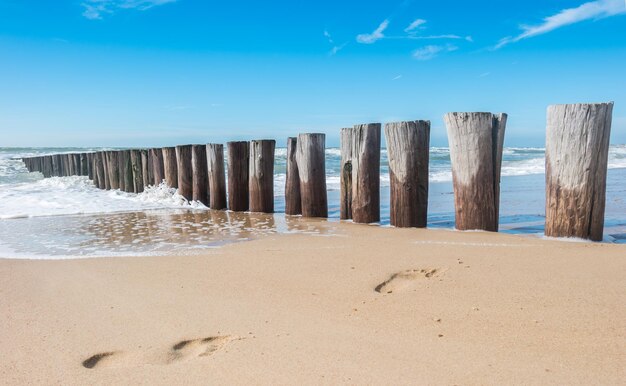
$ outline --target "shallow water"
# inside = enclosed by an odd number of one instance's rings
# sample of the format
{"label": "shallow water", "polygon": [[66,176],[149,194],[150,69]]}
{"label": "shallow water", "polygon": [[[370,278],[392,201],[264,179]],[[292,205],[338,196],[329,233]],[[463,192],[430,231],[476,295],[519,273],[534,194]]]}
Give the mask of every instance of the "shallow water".
{"label": "shallow water", "polygon": [[[338,165],[339,149],[327,149],[327,175],[330,221],[302,219],[281,214],[284,210],[284,149],[277,149],[275,184],[275,209],[279,213],[272,215],[211,211],[199,203],[188,202],[174,190],[164,186],[152,187],[140,194],[98,190],[86,177],[42,178],[40,173],[28,173],[21,161],[10,158],[60,151],[75,152],[94,149],[0,149],[0,257],[48,258],[189,253],[210,249],[226,243],[236,242],[274,233],[303,232],[321,235],[334,235],[333,224],[339,217]],[[544,200],[543,149],[506,148],[503,168],[500,228],[503,233],[542,235],[544,222]],[[626,243],[626,146],[612,146],[607,183],[605,241]],[[448,150],[443,148],[432,148],[428,226],[432,228],[454,228],[454,209]],[[386,154],[383,150],[381,173],[381,226],[389,225],[389,193]]]}

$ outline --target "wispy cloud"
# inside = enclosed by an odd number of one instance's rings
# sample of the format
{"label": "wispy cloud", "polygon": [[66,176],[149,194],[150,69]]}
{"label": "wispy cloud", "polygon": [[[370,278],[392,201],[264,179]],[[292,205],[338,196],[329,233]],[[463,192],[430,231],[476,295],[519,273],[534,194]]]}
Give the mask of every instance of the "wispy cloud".
{"label": "wispy cloud", "polygon": [[591,19],[599,19],[621,14],[626,13],[626,0],[598,0],[585,3],[577,7],[573,8],[564,9],[553,15],[543,19],[543,23],[533,26],[521,26],[522,33],[513,37],[506,37],[500,40],[492,49],[498,49],[515,42],[532,37],[544,34],[562,27]]}
{"label": "wispy cloud", "polygon": [[461,36],[453,34],[429,35],[415,35],[411,34],[406,36],[396,36],[384,37],[391,39],[398,39],[421,40],[433,40],[442,39],[461,40],[465,40],[469,42],[473,42],[473,38],[470,36]]}
{"label": "wispy cloud", "polygon": [[424,61],[432,59],[439,55],[440,53],[456,51],[459,47],[449,44],[444,46],[432,45],[428,45],[413,51],[412,55],[414,59]]}
{"label": "wispy cloud", "polygon": [[177,1],[178,0],[86,0],[81,5],[83,6],[84,10],[82,14],[85,18],[92,20],[97,20],[102,19],[105,14],[112,14],[121,9],[133,9],[141,11],[144,11],[154,7]]}
{"label": "wispy cloud", "polygon": [[383,33],[389,24],[389,19],[385,19],[371,34],[359,34],[356,38],[357,42],[365,44],[371,44],[385,37]]}
{"label": "wispy cloud", "polygon": [[417,29],[422,29],[426,28],[422,26],[427,22],[427,21],[423,19],[416,19],[406,28],[403,30],[408,33],[409,33],[416,30]]}
{"label": "wispy cloud", "polygon": [[398,80],[402,78],[402,75],[398,75],[393,78],[392,79],[393,81]]}
{"label": "wispy cloud", "polygon": [[330,57],[331,56],[335,55],[348,44],[347,42],[339,45],[335,44],[335,42],[332,36],[328,30],[324,30],[323,34],[327,39],[329,43],[333,46],[329,52]]}

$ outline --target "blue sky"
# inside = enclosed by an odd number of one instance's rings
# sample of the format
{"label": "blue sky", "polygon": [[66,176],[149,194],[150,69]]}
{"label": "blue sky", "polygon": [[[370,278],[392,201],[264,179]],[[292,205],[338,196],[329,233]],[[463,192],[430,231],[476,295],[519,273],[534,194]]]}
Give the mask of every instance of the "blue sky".
{"label": "blue sky", "polygon": [[274,137],[280,146],[298,132],[326,132],[328,146],[338,145],[338,129],[358,123],[424,119],[432,120],[431,144],[447,146],[442,116],[448,111],[488,111],[509,113],[506,146],[543,146],[545,131],[545,111],[548,104],[615,101],[611,143],[626,143],[626,4],[625,0],[569,1],[390,1],[254,1],[222,2],[191,0],[0,0],[0,146],[157,146]]}

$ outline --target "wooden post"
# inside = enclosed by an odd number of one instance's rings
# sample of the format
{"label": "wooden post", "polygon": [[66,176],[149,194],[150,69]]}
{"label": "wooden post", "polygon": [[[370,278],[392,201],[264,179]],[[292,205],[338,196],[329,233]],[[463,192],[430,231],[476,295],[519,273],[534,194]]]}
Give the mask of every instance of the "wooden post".
{"label": "wooden post", "polygon": [[427,223],[428,191],[430,121],[419,120],[414,121],[389,123],[385,124],[385,134],[387,142],[390,182],[390,224],[397,227],[426,227]]}
{"label": "wooden post", "polygon": [[118,151],[107,151],[106,153],[108,174],[109,178],[109,183],[110,189],[115,190],[120,188],[119,168],[118,155]]}
{"label": "wooden post", "polygon": [[224,149],[223,144],[207,144],[206,149],[208,169],[210,204],[210,209],[221,210],[227,208],[226,188],[224,162]]}
{"label": "wooden post", "polygon": [[164,161],[162,149],[158,148],[150,149],[150,151],[152,158],[152,165],[154,184],[155,186],[160,185],[164,181],[165,177],[164,165]]}
{"label": "wooden post", "polygon": [[352,218],[355,223],[372,223],[380,221],[380,160],[381,126],[380,122],[368,124],[355,125],[352,140]]}
{"label": "wooden post", "polygon": [[[172,188],[178,188],[178,175],[177,164],[176,151],[175,147],[163,147],[162,150],[163,159],[164,167],[164,178],[166,185]],[[156,168],[155,173],[156,175]]]}
{"label": "wooden post", "polygon": [[58,177],[61,176],[61,158],[59,154],[56,154],[52,156],[53,168],[53,176],[54,176]]}
{"label": "wooden post", "polygon": [[89,164],[87,156],[87,153],[80,153],[79,157],[80,167],[80,175],[85,176],[90,176],[89,169]]}
{"label": "wooden post", "polygon": [[553,105],[549,106],[547,112],[546,148],[546,214],[545,235],[553,237],[576,237],[600,242],[603,238],[607,167],[613,104],[614,103]]}
{"label": "wooden post", "polygon": [[142,160],[142,151],[138,149],[134,149],[130,151],[131,164],[133,180],[133,189],[134,193],[140,193],[144,191],[144,182]]}
{"label": "wooden post", "polygon": [[274,213],[274,189],[273,185],[275,140],[252,140],[250,144],[249,179],[250,211],[255,212]]}
{"label": "wooden post", "polygon": [[326,184],[325,159],[325,134],[299,134],[297,141],[297,150],[296,157],[299,176],[302,213],[303,217],[328,217],[327,193]]}
{"label": "wooden post", "polygon": [[192,145],[180,145],[176,147],[176,153],[178,176],[178,193],[188,200],[193,200],[193,189],[192,185],[193,181],[192,166]]}
{"label": "wooden post", "polygon": [[293,137],[289,137],[287,141],[286,171],[285,194],[285,214],[290,215],[298,215],[302,214],[302,207],[300,187],[300,179],[296,157],[297,151],[297,138]]}
{"label": "wooden post", "polygon": [[87,164],[87,175],[90,180],[92,180],[94,179],[93,168],[93,157],[94,153],[84,153],[85,157],[85,161]]}
{"label": "wooden post", "polygon": [[121,177],[120,185],[120,189],[126,192],[134,193],[134,185],[133,170],[131,162],[131,150],[124,150],[120,152],[119,158],[120,162],[120,179]]}
{"label": "wooden post", "polygon": [[97,181],[97,187],[100,189],[107,189],[106,184],[106,180],[103,159],[104,152],[99,151],[94,154],[94,174],[97,176],[95,180]]}
{"label": "wooden post", "polygon": [[228,205],[231,211],[249,211],[249,143],[243,141],[227,142],[228,154]]}
{"label": "wooden post", "polygon": [[101,159],[102,159],[104,175],[105,187],[106,191],[111,189],[110,179],[110,175],[108,159],[108,155],[106,151],[102,151],[101,154]]}
{"label": "wooden post", "polygon": [[153,171],[152,164],[151,154],[150,150],[146,149],[140,150],[141,156],[141,164],[144,190],[149,186],[154,185]]}
{"label": "wooden post", "polygon": [[340,219],[346,220],[348,219],[352,219],[352,163],[352,144],[354,140],[355,128],[342,128],[340,134],[340,151],[341,155],[340,168]]}
{"label": "wooden post", "polygon": [[507,114],[477,113],[447,113],[444,118],[447,128],[449,142],[455,201],[455,220],[456,228],[460,230],[479,230],[498,231],[500,171],[504,136]]}
{"label": "wooden post", "polygon": [[209,183],[208,178],[207,155],[207,145],[192,145],[192,172],[193,176],[192,193],[192,197],[194,201],[199,201],[209,208]]}

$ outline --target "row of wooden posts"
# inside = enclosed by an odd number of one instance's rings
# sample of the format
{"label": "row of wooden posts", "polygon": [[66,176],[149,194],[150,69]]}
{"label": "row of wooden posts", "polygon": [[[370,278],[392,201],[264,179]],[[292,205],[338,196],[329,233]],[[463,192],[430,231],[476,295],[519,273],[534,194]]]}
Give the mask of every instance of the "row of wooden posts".
{"label": "row of wooden posts", "polygon": [[[28,170],[41,172],[45,177],[79,175],[89,176],[99,189],[118,189],[128,192],[140,193],[148,186],[164,182],[187,199],[200,201],[211,209],[274,213],[274,140],[255,140],[251,141],[228,142],[228,187],[224,165],[224,148],[222,144],[195,145],[71,154],[57,154],[23,159]],[[607,163],[613,103],[554,105],[548,107],[546,147],[546,235],[557,237],[578,237],[601,241],[603,232]],[[447,113],[444,118],[447,129],[453,178],[456,229],[498,231],[501,162],[507,114],[477,113]],[[430,120],[385,123],[390,179],[390,223],[398,227],[427,227]],[[358,224],[380,222],[380,171],[381,123],[372,123],[341,129],[340,219],[351,219]],[[285,214],[308,217],[328,217],[325,163],[325,134],[308,133],[287,139],[287,163],[285,193]]]}

